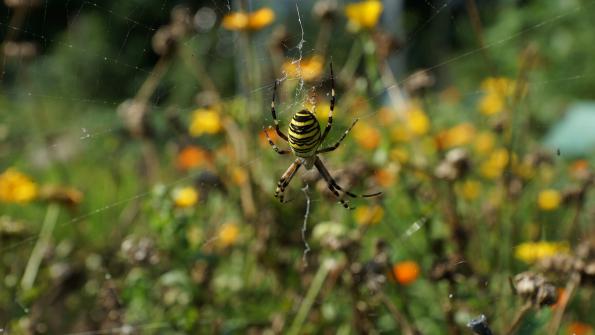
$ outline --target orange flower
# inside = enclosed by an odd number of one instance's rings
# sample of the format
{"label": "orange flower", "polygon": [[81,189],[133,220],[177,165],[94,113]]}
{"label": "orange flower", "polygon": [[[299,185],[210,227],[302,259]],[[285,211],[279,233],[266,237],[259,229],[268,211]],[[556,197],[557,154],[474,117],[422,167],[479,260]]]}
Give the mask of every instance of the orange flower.
{"label": "orange flower", "polygon": [[315,55],[310,57],[304,58],[298,61],[290,60],[286,61],[283,65],[283,71],[287,73],[288,76],[293,77],[299,77],[307,81],[311,81],[317,79],[323,72],[323,66],[324,66],[322,57],[318,55]]}
{"label": "orange flower", "polygon": [[265,133],[263,129],[259,134],[259,141],[261,146],[266,147],[270,147],[266,135],[268,132],[268,135],[274,143],[276,143],[278,138],[278,136],[274,128],[268,128]]}
{"label": "orange flower", "polygon": [[562,303],[563,305],[565,300],[568,299],[568,294],[564,288],[557,288],[557,298],[556,303],[551,306],[554,309],[559,308]]}
{"label": "orange flower", "polygon": [[275,18],[275,13],[269,8],[265,7],[251,13],[239,12],[234,12],[227,15],[223,18],[222,24],[224,28],[234,31],[255,31],[260,30],[271,24]]}
{"label": "orange flower", "polygon": [[247,171],[243,168],[239,166],[235,166],[237,167],[232,168],[231,175],[232,179],[235,184],[240,186],[245,184],[248,180],[249,176]]}
{"label": "orange flower", "polygon": [[569,168],[570,172],[570,174],[573,178],[580,179],[587,179],[590,173],[589,170],[589,162],[583,159],[582,159],[572,162]]}
{"label": "orange flower", "polygon": [[410,261],[405,261],[394,264],[392,270],[396,281],[402,285],[408,285],[414,282],[419,276],[420,272],[420,268],[418,264],[414,261],[408,260]]}
{"label": "orange flower", "polygon": [[271,24],[275,19],[275,12],[269,8],[265,7],[251,13],[241,12],[236,12],[225,15],[221,23],[225,29],[237,31],[254,31],[259,30]]}
{"label": "orange flower", "polygon": [[210,154],[205,150],[199,147],[195,146],[187,146],[179,152],[177,157],[176,162],[177,167],[181,170],[190,170],[194,168],[200,167],[210,163]]}
{"label": "orange flower", "polygon": [[488,116],[500,113],[505,110],[506,104],[506,100],[514,91],[515,82],[510,79],[502,77],[495,78],[488,78],[483,81],[481,85],[482,90],[486,93],[478,102],[478,106],[481,113]]}
{"label": "orange flower", "polygon": [[362,122],[353,129],[353,135],[355,139],[363,148],[371,150],[377,148],[380,142],[381,136],[380,132],[374,127],[366,123]]}
{"label": "orange flower", "polygon": [[354,212],[354,217],[356,222],[361,225],[371,225],[379,223],[382,219],[384,215],[384,209],[378,205],[374,205],[372,206],[361,206],[356,208]]}
{"label": "orange flower", "polygon": [[393,166],[389,166],[389,167],[381,169],[378,170],[374,175],[374,177],[377,183],[382,187],[386,188],[394,184],[396,180],[396,171],[397,169]]}
{"label": "orange flower", "polygon": [[406,125],[408,129],[413,135],[420,136],[425,134],[429,131],[430,125],[430,121],[428,117],[422,108],[420,104],[416,102],[411,104],[407,110],[406,119]]}
{"label": "orange flower", "polygon": [[465,122],[443,131],[439,133],[436,137],[436,141],[439,148],[444,149],[465,145],[471,142],[474,137],[476,132],[475,127],[471,123]]}
{"label": "orange flower", "polygon": [[235,244],[238,240],[239,234],[240,236],[240,231],[238,225],[232,222],[228,223],[224,223],[219,229],[217,234],[219,246],[224,247],[228,247]]}
{"label": "orange flower", "polygon": [[593,327],[588,324],[579,322],[573,322],[568,325],[567,332],[568,335],[591,335],[595,332],[593,332]]}

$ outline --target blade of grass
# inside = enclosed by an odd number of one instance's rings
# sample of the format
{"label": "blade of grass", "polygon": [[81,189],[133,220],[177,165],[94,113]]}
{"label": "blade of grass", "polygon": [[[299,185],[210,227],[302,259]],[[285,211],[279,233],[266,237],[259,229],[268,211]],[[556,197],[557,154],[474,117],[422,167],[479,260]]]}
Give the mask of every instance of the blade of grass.
{"label": "blade of grass", "polygon": [[294,320],[287,333],[289,335],[295,335],[300,333],[300,330],[313,304],[315,299],[323,285],[326,279],[331,267],[331,261],[327,260],[322,263],[314,277],[311,284],[309,289],[302,303]]}
{"label": "blade of grass", "polygon": [[32,288],[34,282],[40,266],[43,256],[46,251],[50,241],[52,233],[56,224],[59,212],[59,205],[52,203],[48,207],[39,237],[33,249],[21,281],[21,286],[24,290],[28,290]]}

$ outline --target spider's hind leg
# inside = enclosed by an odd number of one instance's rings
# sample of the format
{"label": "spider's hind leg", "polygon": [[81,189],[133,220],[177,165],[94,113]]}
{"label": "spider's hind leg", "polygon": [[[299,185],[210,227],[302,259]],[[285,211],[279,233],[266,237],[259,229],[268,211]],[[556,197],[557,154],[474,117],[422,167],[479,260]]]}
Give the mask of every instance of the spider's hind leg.
{"label": "spider's hind leg", "polygon": [[360,197],[371,197],[378,196],[382,194],[382,192],[372,193],[374,194],[368,194],[358,195],[343,189],[341,186],[339,186],[326,168],[320,159],[317,156],[315,163],[316,167],[326,182],[328,187],[339,200],[340,203],[346,208],[353,209],[353,207],[350,207],[348,202],[340,195],[339,191],[343,192],[344,194],[349,196],[353,198]]}

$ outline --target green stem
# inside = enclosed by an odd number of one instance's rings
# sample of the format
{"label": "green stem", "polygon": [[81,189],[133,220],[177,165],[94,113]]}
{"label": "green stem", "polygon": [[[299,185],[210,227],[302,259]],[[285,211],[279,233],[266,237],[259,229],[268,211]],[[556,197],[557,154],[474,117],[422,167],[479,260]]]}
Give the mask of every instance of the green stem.
{"label": "green stem", "polygon": [[321,264],[318,270],[303,301],[293,322],[287,334],[292,335],[299,334],[302,326],[313,304],[315,299],[323,285],[331,267],[330,265],[330,261],[326,261]]}
{"label": "green stem", "polygon": [[21,286],[24,290],[28,290],[32,288],[34,282],[44,255],[50,242],[51,236],[58,218],[59,210],[59,205],[52,203],[48,207],[44,221],[37,242],[33,249],[21,281]]}

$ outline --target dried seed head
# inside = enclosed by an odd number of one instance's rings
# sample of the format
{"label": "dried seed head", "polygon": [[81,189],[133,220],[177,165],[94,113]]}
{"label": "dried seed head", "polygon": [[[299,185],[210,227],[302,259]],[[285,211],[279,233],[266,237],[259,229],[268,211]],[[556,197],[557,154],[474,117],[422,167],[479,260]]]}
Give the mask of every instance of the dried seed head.
{"label": "dried seed head", "polygon": [[337,13],[338,5],[336,0],[325,0],[321,1],[317,1],[313,7],[313,15],[317,18],[323,20],[329,20],[335,18]]}
{"label": "dried seed head", "polygon": [[145,103],[139,102],[129,99],[120,104],[117,109],[117,113],[123,121],[126,127],[131,134],[136,137],[140,137],[146,133],[145,128],[145,118],[149,108]]}
{"label": "dried seed head", "polygon": [[584,200],[586,192],[586,189],[582,187],[575,187],[577,186],[570,188],[563,191],[562,196],[562,202],[567,205],[573,203],[579,203]]}
{"label": "dried seed head", "polygon": [[38,53],[37,45],[35,43],[27,42],[20,42],[6,41],[3,46],[3,52],[6,58],[13,58],[25,60],[30,60],[35,57]]}
{"label": "dried seed head", "polygon": [[569,275],[576,270],[577,266],[580,266],[574,256],[567,254],[556,254],[556,255],[539,260],[536,265],[537,269],[543,272],[556,274]]}
{"label": "dried seed head", "polygon": [[579,261],[579,265],[578,270],[581,274],[581,283],[586,284],[595,285],[595,237],[592,237],[581,243],[576,249],[576,255]]}
{"label": "dried seed head", "polygon": [[470,160],[468,156],[468,152],[462,148],[456,148],[451,150],[447,153],[445,158],[439,163],[434,172],[436,177],[442,179],[453,181],[459,179],[465,175],[469,171],[470,165]]}
{"label": "dried seed head", "polygon": [[458,277],[463,276],[467,276],[472,272],[467,262],[459,255],[455,254],[450,256],[446,259],[435,262],[432,267],[430,271],[430,279],[435,281],[446,280],[454,280]]}
{"label": "dried seed head", "polygon": [[415,93],[426,88],[430,88],[430,87],[434,86],[436,79],[428,70],[422,69],[418,70],[408,77],[404,84],[405,88],[410,95],[415,95]]}
{"label": "dried seed head", "polygon": [[158,263],[160,259],[158,252],[154,244],[153,240],[146,237],[139,238],[133,237],[128,237],[122,242],[120,250],[123,255],[131,264],[138,265],[154,265]]}
{"label": "dried seed head", "polygon": [[163,57],[171,56],[175,50],[177,45],[177,41],[173,31],[172,26],[167,25],[159,28],[153,36],[152,41],[152,46],[155,53]]}
{"label": "dried seed head", "polygon": [[10,8],[33,8],[37,7],[41,4],[41,0],[4,0],[5,5]]}
{"label": "dried seed head", "polygon": [[[376,31],[373,36],[374,41],[376,46],[377,54],[377,58],[383,63],[392,53],[397,51],[402,45],[401,41],[393,35],[389,33],[378,31]],[[433,86],[434,82],[434,78],[428,73],[425,70],[427,77],[432,79],[431,81],[432,83],[428,86]],[[408,92],[413,93],[413,90]],[[408,82],[407,80],[405,86]],[[416,87],[419,89],[420,87]]]}
{"label": "dried seed head", "polygon": [[516,275],[514,278],[512,283],[517,295],[537,306],[553,305],[557,299],[557,292],[555,286],[546,281],[545,276],[532,272],[528,271]]}
{"label": "dried seed head", "polygon": [[275,27],[269,40],[269,44],[272,49],[277,52],[282,52],[286,50],[288,45],[292,45],[290,36],[285,26],[279,26]]}

